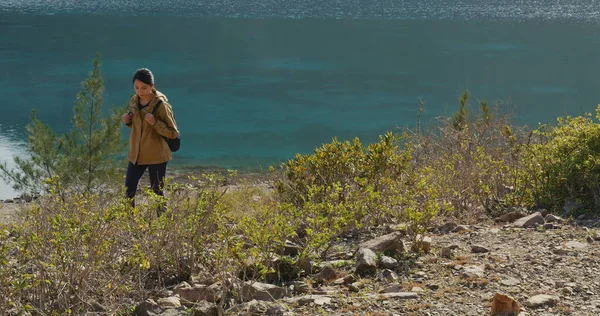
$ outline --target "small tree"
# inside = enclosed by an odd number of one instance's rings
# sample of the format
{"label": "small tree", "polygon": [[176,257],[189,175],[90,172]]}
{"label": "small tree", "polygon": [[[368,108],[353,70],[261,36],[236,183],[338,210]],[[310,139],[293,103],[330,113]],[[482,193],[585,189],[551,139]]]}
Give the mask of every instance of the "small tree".
{"label": "small tree", "polygon": [[44,180],[50,178],[59,177],[62,187],[89,192],[113,180],[116,175],[116,156],[125,148],[121,136],[119,114],[114,106],[111,110],[111,114],[104,117],[101,110],[103,99],[104,86],[100,70],[100,54],[97,54],[93,62],[93,69],[86,80],[82,81],[82,90],[78,93],[72,120],[73,124],[71,131],[61,136],[56,135],[51,128],[43,123],[32,112],[32,121],[27,127],[28,139],[29,159],[14,156],[15,168],[10,170],[6,164],[0,165],[0,177],[11,184],[16,191],[31,193],[45,191]]}

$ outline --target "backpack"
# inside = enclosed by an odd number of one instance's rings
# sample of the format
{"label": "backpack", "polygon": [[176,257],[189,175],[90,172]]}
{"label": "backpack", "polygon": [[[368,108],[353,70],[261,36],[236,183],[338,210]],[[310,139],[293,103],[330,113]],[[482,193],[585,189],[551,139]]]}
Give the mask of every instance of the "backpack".
{"label": "backpack", "polygon": [[[176,137],[178,138],[171,139],[164,136],[162,136],[163,138],[167,143],[169,148],[172,152],[176,152],[180,147],[180,136]],[[162,103],[164,101],[160,100],[159,100],[155,106],[152,111],[152,115],[156,116],[155,115],[156,112]]]}

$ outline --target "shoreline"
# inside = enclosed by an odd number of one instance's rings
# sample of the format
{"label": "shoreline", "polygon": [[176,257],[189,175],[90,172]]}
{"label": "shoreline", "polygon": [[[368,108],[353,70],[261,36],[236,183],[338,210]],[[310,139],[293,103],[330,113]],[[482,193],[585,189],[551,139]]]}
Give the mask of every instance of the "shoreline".
{"label": "shoreline", "polygon": [[[182,183],[188,182],[190,176],[199,176],[203,174],[208,174],[213,173],[225,175],[228,180],[232,180],[228,175],[230,170],[234,170],[238,172],[237,179],[233,181],[234,183],[241,179],[249,181],[254,184],[267,182],[270,176],[270,170],[250,169],[247,168],[243,170],[226,168],[214,166],[198,165],[173,165],[167,167],[167,172],[166,177]],[[0,204],[5,204],[18,203],[22,201],[31,202],[29,194],[16,192],[16,195],[4,198],[0,198]],[[146,185],[148,180],[148,175],[146,171],[140,180],[140,185]],[[124,176],[126,172],[124,168],[120,168]],[[7,185],[13,191],[11,186],[8,184]]]}

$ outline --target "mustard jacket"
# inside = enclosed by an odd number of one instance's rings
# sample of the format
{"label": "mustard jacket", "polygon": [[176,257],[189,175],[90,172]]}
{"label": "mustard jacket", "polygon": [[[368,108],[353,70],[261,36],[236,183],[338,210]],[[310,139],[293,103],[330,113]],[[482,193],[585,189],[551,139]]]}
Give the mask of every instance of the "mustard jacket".
{"label": "mustard jacket", "polygon": [[[128,126],[131,128],[130,135],[128,160],[133,163],[139,165],[147,165],[163,163],[172,159],[172,154],[166,142],[162,137],[173,138],[177,138],[178,132],[171,105],[167,103],[168,99],[164,94],[156,91],[155,96],[148,105],[140,110],[138,108],[138,96],[134,95],[130,100],[129,105],[129,111],[133,114],[131,122]],[[151,114],[159,99],[163,101],[155,115],[156,123],[151,126],[144,118],[147,113]]]}

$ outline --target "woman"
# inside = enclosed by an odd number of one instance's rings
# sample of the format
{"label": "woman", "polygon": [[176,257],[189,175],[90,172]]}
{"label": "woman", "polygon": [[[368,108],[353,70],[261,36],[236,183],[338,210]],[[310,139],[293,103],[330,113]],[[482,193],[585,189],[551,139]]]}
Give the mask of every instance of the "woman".
{"label": "woman", "polygon": [[139,181],[145,170],[149,170],[151,187],[157,195],[163,195],[163,181],[166,174],[167,162],[172,159],[172,154],[163,136],[173,139],[179,136],[171,105],[167,103],[167,97],[155,89],[154,82],[154,76],[150,70],[143,68],[136,71],[132,80],[135,92],[129,103],[129,112],[123,115],[121,119],[127,126],[131,128],[130,135],[128,160],[129,160],[125,183],[128,198],[131,199],[132,206],[135,206],[134,198],[136,193]]}

